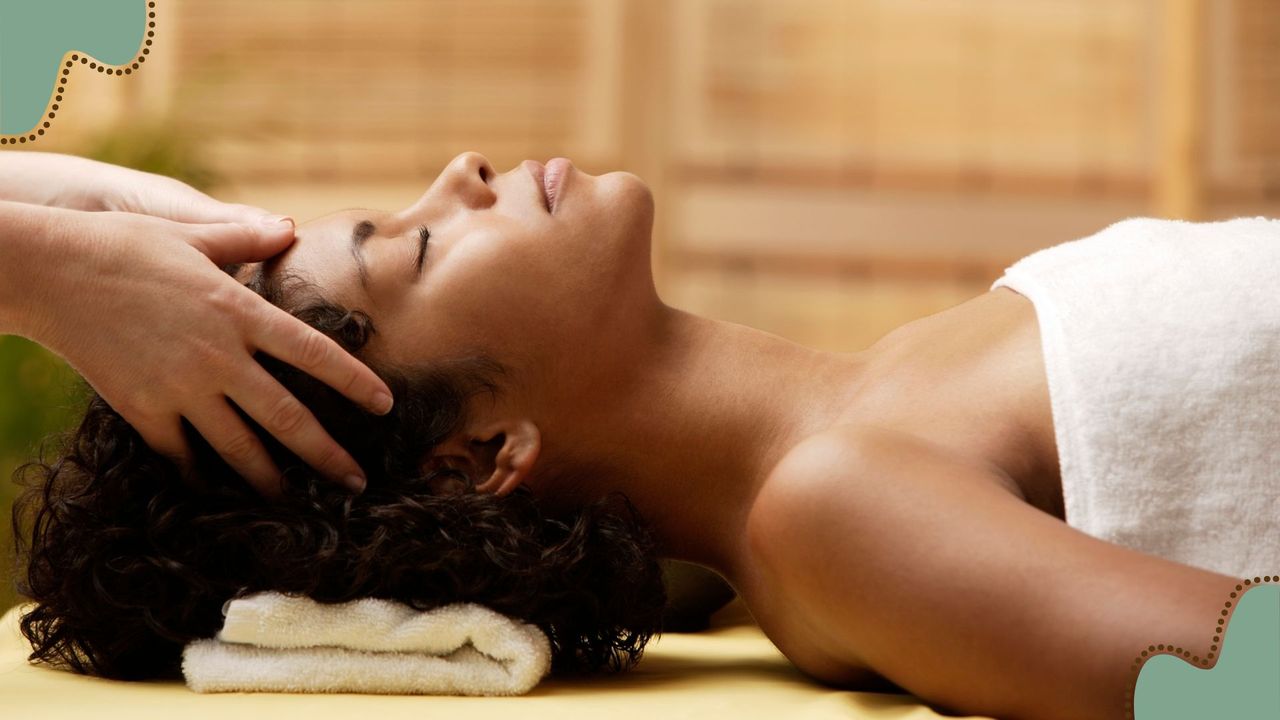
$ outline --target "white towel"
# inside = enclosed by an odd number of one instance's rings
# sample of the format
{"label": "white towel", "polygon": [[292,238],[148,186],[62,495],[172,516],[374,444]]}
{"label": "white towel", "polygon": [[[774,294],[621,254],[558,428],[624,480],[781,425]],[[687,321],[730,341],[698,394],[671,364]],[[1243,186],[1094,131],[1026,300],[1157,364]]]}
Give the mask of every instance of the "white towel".
{"label": "white towel", "polygon": [[530,691],[549,671],[551,656],[549,640],[537,626],[522,623],[475,603],[455,603],[424,612],[390,600],[367,598],[336,604],[322,604],[307,598],[267,592],[229,601],[224,607],[224,626],[215,639],[201,639],[188,644],[183,653],[183,672],[189,687],[198,692],[256,691],[269,692],[339,692],[473,695],[517,695]]}
{"label": "white towel", "polygon": [[1012,264],[990,289],[1005,286],[1027,297],[1034,305],[1039,323],[1061,473],[1067,523],[1089,534],[1151,554],[1237,577],[1270,574],[1280,569],[1280,221],[1258,217],[1204,224],[1139,218],[1118,222],[1094,235],[1040,250]]}

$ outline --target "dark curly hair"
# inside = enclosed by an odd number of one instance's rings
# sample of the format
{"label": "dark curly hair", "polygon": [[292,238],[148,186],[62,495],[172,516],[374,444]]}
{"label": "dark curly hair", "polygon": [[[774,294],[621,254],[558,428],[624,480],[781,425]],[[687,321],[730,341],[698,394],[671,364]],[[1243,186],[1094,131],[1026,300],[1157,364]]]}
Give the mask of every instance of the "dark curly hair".
{"label": "dark curly hair", "polygon": [[[661,629],[665,592],[653,538],[629,500],[618,493],[570,510],[544,507],[523,487],[502,498],[473,490],[479,480],[461,470],[424,463],[431,449],[462,426],[471,397],[500,391],[504,366],[485,356],[465,356],[405,371],[369,364],[389,384],[397,400],[392,413],[376,417],[300,371],[260,353],[258,361],[308,407],[368,473],[368,488],[357,497],[317,474],[236,408],[265,444],[285,476],[284,498],[266,502],[188,425],[183,425],[196,457],[194,477],[184,479],[173,462],[150,449],[135,430],[99,396],[91,394],[83,419],[63,440],[56,460],[28,462],[14,474],[24,488],[12,511],[19,565],[19,591],[37,603],[19,622],[33,649],[30,660],[111,678],[138,679],[179,676],[182,646],[220,630],[222,603],[232,597],[260,591],[301,594],[329,604],[369,596],[397,600],[424,610],[454,601],[472,601],[540,627],[551,639],[555,675],[625,670],[638,661],[648,640]],[[273,278],[259,273],[248,286],[358,354],[375,330],[367,315],[327,302],[316,289],[288,276]]]}

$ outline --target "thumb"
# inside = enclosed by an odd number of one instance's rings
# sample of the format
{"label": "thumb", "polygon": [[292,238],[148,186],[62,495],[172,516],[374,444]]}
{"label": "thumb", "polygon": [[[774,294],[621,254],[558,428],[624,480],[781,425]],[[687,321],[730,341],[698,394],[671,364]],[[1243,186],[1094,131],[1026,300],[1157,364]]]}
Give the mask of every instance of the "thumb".
{"label": "thumb", "polygon": [[255,223],[224,223],[190,226],[193,232],[188,242],[202,252],[216,265],[221,266],[230,264],[262,261],[279,254],[293,242],[295,225],[291,217],[267,218]]}

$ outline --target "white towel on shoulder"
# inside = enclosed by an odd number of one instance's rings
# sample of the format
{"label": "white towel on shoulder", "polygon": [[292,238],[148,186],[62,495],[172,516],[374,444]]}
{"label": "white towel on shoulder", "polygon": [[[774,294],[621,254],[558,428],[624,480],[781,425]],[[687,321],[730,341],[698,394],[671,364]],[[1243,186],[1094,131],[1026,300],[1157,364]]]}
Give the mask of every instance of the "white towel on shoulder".
{"label": "white towel on shoulder", "polygon": [[183,672],[189,687],[198,692],[260,691],[265,692],[337,692],[474,695],[517,695],[530,691],[550,670],[551,652],[548,637],[536,626],[520,622],[475,603],[455,603],[424,612],[390,600],[367,598],[336,604],[323,604],[304,597],[267,592],[229,601],[224,607],[225,625],[216,638],[190,642],[183,652]]}
{"label": "white towel on shoulder", "polygon": [[1094,235],[1037,251],[1012,265],[990,288],[1007,287],[1029,298],[1037,311],[1059,458],[1067,523],[1093,536],[1168,559],[1239,577],[1274,573],[1280,566],[1280,221],[1258,217],[1203,223],[1137,218],[1116,223]]}

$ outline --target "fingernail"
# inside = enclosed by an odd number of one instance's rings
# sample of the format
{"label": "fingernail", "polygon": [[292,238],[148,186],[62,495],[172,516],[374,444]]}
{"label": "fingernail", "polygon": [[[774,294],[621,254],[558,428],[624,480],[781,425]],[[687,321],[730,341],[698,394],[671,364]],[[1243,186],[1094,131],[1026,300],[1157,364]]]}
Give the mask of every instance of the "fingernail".
{"label": "fingernail", "polygon": [[276,216],[264,216],[261,221],[264,225],[273,226],[281,224],[286,225],[292,228],[295,224],[293,219],[287,216],[278,215]]}
{"label": "fingernail", "polygon": [[373,397],[373,405],[377,414],[386,414],[392,409],[394,400],[390,395],[380,392]]}
{"label": "fingernail", "polygon": [[343,480],[343,484],[354,493],[359,494],[365,489],[367,482],[364,478],[358,475],[351,474],[344,477]]}

